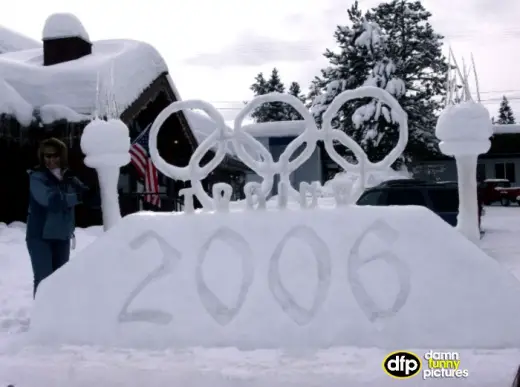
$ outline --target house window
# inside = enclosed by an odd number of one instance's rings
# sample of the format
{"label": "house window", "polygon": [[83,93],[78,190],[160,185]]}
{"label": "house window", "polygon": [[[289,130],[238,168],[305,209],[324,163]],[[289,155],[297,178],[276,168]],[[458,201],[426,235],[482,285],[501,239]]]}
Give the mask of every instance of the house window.
{"label": "house window", "polygon": [[515,182],[515,164],[513,163],[496,163],[495,166],[495,178],[498,179],[506,179],[513,183]]}
{"label": "house window", "polygon": [[486,178],[486,173],[485,164],[478,164],[477,167],[477,181],[481,182],[485,180]]}

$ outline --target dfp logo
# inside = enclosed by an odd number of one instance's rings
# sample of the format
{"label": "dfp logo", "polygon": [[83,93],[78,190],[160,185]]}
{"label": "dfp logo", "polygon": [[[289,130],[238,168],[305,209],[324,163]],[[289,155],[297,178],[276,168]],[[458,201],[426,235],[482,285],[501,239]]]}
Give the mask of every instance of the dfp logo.
{"label": "dfp logo", "polygon": [[390,354],[384,359],[383,364],[383,368],[386,373],[392,377],[399,379],[403,379],[412,377],[419,373],[422,365],[421,360],[418,356],[413,353],[404,351],[398,351]]}

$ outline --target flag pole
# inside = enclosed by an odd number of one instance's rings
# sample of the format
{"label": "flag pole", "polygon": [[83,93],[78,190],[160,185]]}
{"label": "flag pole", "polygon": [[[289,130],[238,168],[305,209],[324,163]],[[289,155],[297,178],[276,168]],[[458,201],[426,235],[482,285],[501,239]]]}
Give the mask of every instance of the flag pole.
{"label": "flag pole", "polygon": [[142,130],[135,139],[135,140],[132,141],[132,144],[134,144],[151,128],[152,124],[151,122],[150,124],[145,127],[146,128]]}

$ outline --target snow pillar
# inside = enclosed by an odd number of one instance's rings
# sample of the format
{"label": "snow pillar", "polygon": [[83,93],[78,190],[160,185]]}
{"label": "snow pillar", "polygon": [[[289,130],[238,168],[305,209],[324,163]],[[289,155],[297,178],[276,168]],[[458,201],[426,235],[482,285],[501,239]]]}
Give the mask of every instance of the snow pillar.
{"label": "snow pillar", "polygon": [[436,135],[441,140],[440,149],[444,154],[455,157],[457,166],[459,201],[459,212],[457,220],[457,229],[470,240],[477,243],[480,237],[478,218],[477,178],[476,173],[478,155],[485,153],[489,150],[491,144],[489,138],[494,134],[489,113],[483,105],[470,101],[454,105],[450,105],[444,109],[439,118],[436,129]]}
{"label": "snow pillar", "polygon": [[480,238],[480,232],[478,224],[478,206],[476,173],[477,161],[478,155],[457,155],[456,161],[458,180],[459,208],[459,213],[457,217],[457,227],[467,238],[476,243]]}
{"label": "snow pillar", "polygon": [[103,228],[106,231],[115,225],[121,218],[121,213],[119,204],[117,187],[120,173],[120,168],[130,162],[130,140],[128,127],[120,120],[112,119],[107,121],[95,119],[85,127],[81,140],[81,146],[82,150],[85,155],[85,164],[90,167],[96,169],[98,176],[100,187],[102,212],[103,218]]}

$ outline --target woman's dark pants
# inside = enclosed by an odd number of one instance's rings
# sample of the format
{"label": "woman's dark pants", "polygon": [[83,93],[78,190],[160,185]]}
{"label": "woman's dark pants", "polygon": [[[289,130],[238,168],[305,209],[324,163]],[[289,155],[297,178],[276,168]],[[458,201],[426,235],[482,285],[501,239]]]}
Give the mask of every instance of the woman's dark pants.
{"label": "woman's dark pants", "polygon": [[70,240],[44,240],[31,238],[26,241],[27,246],[31,261],[34,277],[34,284],[33,297],[35,296],[37,288],[40,282],[52,274],[62,266],[68,262],[70,254]]}

